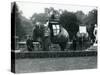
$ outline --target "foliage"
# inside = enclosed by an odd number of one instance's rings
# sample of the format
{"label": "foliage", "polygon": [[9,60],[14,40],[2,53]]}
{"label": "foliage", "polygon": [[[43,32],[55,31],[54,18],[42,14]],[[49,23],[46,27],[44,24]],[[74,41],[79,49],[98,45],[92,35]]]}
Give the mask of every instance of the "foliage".
{"label": "foliage", "polygon": [[35,24],[37,23],[35,22],[41,22],[42,24],[46,23],[46,21],[48,18],[47,14],[43,13],[39,13],[39,14],[36,13],[34,14],[33,15],[31,18],[32,23]]}
{"label": "foliage", "polygon": [[84,24],[84,20],[86,17],[86,15],[81,11],[77,11],[75,14],[78,20],[78,24],[81,25],[79,24]]}
{"label": "foliage", "polygon": [[26,35],[31,35],[32,33],[33,26],[32,21],[31,21],[23,16],[21,16],[22,25],[25,30]]}
{"label": "foliage", "polygon": [[90,24],[94,24],[92,25],[97,24],[97,10],[96,9],[92,9],[94,10],[90,11],[86,18],[84,19],[84,23],[89,25]]}
{"label": "foliage", "polygon": [[14,2],[12,9],[12,16],[11,14],[12,19],[15,19],[15,23],[12,25],[15,25],[16,30],[15,28],[16,37],[17,35],[19,38],[19,40],[23,40],[26,39],[26,37],[25,39],[26,35],[31,35],[32,34],[32,30],[33,26],[32,21],[31,21],[25,17],[21,15],[23,14],[21,13],[23,12],[19,11],[17,4]]}
{"label": "foliage", "polygon": [[21,15],[18,8],[17,4],[14,2],[12,9],[12,14],[11,15],[12,19],[15,19],[11,21],[15,21],[15,24],[12,25],[15,25],[16,30],[15,28],[16,33],[15,36],[19,36],[17,37],[21,38],[25,35],[25,31],[22,25],[21,18],[20,17]]}
{"label": "foliage", "polygon": [[71,40],[72,38],[77,32],[79,27],[78,26],[78,21],[76,16],[75,13],[66,11],[65,11],[61,14],[60,19],[60,23],[68,32]]}

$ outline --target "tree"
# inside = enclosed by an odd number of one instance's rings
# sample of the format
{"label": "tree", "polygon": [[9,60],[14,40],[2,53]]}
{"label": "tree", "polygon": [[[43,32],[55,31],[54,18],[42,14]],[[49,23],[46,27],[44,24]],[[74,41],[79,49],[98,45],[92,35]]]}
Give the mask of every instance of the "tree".
{"label": "tree", "polygon": [[37,23],[35,22],[41,22],[42,24],[46,23],[46,21],[50,18],[52,11],[54,13],[57,18],[59,18],[59,16],[60,12],[58,12],[62,10],[60,9],[61,10],[56,10],[52,7],[48,8],[46,8],[44,9],[44,13],[34,13],[31,18],[32,23],[35,24]]}
{"label": "tree", "polygon": [[92,9],[94,10],[90,11],[86,18],[84,20],[85,24],[86,24],[90,25],[88,24],[94,24],[92,25],[97,24],[97,9]]}
{"label": "tree", "polygon": [[77,17],[76,17],[75,13],[66,11],[65,11],[61,14],[60,19],[60,23],[68,32],[70,36],[70,39],[72,39],[75,34],[76,36],[76,32],[77,33],[79,29]]}
{"label": "tree", "polygon": [[47,18],[48,20],[48,15],[44,13],[40,13],[38,14],[37,13],[33,14],[33,16],[31,18],[32,23],[35,24],[37,23],[35,22],[41,22],[42,24],[46,23]]}
{"label": "tree", "polygon": [[28,35],[32,35],[32,31],[33,27],[32,21],[23,16],[20,16],[22,25],[25,31],[25,34]]}
{"label": "tree", "polygon": [[78,11],[75,13],[78,20],[79,25],[80,24],[84,24],[84,20],[86,16],[82,11]]}
{"label": "tree", "polygon": [[93,33],[95,26],[96,23],[97,25],[97,9],[92,9],[94,10],[91,10],[87,16],[84,20],[84,21],[87,26],[87,30],[91,39],[93,42],[94,44],[95,38],[95,37]]}
{"label": "tree", "polygon": [[51,15],[55,15],[53,16],[57,19],[59,19],[60,15],[63,11],[62,9],[57,10],[52,7],[47,8],[43,9],[45,10],[45,14],[47,14],[50,19]]}
{"label": "tree", "polygon": [[[21,13],[19,11],[18,7],[16,3],[17,2],[14,2],[12,8],[11,18],[12,20],[12,25],[16,25],[15,26],[15,33],[14,31],[16,37],[17,35],[19,38],[19,39],[23,38],[24,34],[25,36],[25,31],[22,25],[21,18],[20,19]],[[13,23],[13,21],[14,21],[14,22]],[[13,26],[13,27],[14,27],[14,26]]]}

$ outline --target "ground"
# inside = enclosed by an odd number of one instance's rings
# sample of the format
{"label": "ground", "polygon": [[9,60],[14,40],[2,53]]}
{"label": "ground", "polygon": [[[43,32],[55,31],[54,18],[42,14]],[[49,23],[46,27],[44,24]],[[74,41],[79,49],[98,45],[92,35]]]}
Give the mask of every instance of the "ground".
{"label": "ground", "polygon": [[39,59],[41,58],[37,59],[16,59],[15,63],[15,67],[16,73],[22,73],[37,72],[52,71],[68,70],[83,69],[90,69],[97,68],[97,57],[96,56],[93,56],[89,57],[73,57],[59,58],[43,58]]}

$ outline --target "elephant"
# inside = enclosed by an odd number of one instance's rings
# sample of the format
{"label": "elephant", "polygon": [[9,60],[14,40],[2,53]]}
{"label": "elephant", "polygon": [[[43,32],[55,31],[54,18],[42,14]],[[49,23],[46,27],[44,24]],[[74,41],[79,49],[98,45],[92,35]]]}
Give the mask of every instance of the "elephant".
{"label": "elephant", "polygon": [[[41,44],[41,48],[42,46],[43,51],[49,51],[49,47],[51,44],[51,43],[55,44],[59,44],[59,45],[61,49],[61,51],[65,51],[64,50],[66,47],[66,45],[69,39],[69,35],[67,31],[64,27],[60,26],[60,31],[58,35],[54,36],[52,36],[53,31],[52,30],[49,26],[49,22],[48,22],[45,24],[39,26],[41,27],[37,26],[34,28],[33,29],[33,41],[39,41]],[[41,40],[38,40],[39,37]]]}

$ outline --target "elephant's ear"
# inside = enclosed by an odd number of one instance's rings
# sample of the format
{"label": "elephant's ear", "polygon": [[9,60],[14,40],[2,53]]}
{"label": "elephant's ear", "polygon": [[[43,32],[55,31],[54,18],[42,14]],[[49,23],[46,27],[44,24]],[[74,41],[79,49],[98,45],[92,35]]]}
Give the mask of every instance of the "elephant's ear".
{"label": "elephant's ear", "polygon": [[61,30],[60,35],[64,36],[66,38],[70,37],[69,36],[68,31],[64,28],[62,26]]}

